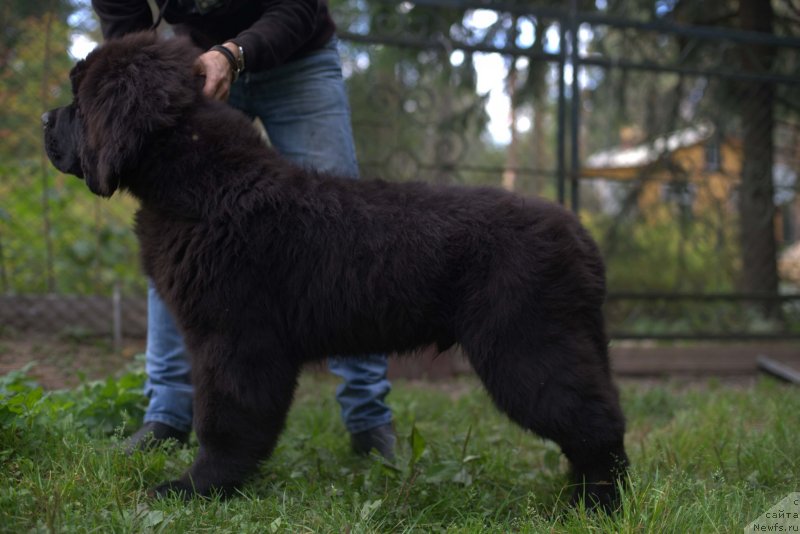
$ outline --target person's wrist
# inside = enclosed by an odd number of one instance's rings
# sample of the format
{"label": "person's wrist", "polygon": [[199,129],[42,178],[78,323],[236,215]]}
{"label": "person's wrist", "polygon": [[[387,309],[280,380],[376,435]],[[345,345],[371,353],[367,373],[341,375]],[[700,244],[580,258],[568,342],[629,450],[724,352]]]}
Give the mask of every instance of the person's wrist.
{"label": "person's wrist", "polygon": [[233,53],[236,60],[236,69],[238,74],[241,74],[245,69],[245,59],[243,47],[232,41],[227,41],[221,46],[223,46]]}
{"label": "person's wrist", "polygon": [[224,57],[228,67],[228,71],[232,82],[236,81],[240,72],[236,55],[226,45],[214,45],[208,50],[217,52]]}

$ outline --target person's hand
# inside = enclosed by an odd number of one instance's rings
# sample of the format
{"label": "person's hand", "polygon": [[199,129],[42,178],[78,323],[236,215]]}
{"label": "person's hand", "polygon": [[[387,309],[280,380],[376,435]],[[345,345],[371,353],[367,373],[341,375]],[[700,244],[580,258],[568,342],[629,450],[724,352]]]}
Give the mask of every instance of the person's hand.
{"label": "person's hand", "polygon": [[230,63],[223,54],[217,51],[211,50],[200,55],[195,62],[194,67],[196,73],[205,77],[203,92],[205,96],[223,101],[227,100],[230,90],[233,74]]}

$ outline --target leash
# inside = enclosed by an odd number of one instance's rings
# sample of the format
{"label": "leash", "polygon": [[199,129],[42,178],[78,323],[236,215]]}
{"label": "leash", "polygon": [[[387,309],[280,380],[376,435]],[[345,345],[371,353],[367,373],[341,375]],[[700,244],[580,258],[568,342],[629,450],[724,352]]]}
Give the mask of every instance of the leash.
{"label": "leash", "polygon": [[163,18],[164,13],[169,6],[170,0],[166,0],[162,7],[159,8],[158,16],[153,24],[150,28],[150,31],[155,31],[161,22]]}

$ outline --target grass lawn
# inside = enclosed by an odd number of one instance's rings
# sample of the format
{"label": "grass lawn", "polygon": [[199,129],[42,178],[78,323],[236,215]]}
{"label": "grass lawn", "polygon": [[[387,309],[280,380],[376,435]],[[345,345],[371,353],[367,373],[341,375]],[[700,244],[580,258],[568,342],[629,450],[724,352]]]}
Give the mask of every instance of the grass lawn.
{"label": "grass lawn", "polygon": [[402,443],[395,466],[377,459],[352,456],[334,398],[335,381],[326,375],[305,374],[278,450],[239,497],[230,500],[156,501],[146,498],[145,489],[180,474],[190,463],[197,443],[190,448],[124,456],[118,446],[124,433],[135,429],[144,404],[137,392],[143,378],[139,371],[102,382],[85,383],[72,390],[45,392],[30,383],[25,374],[17,371],[0,379],[0,532],[321,532],[344,533],[369,532],[737,532],[789,493],[800,490],[800,389],[765,379],[745,388],[710,382],[699,385],[625,383],[621,388],[628,421],[627,444],[633,467],[623,510],[613,517],[566,508],[564,501],[569,494],[566,463],[555,445],[523,432],[497,413],[475,379],[463,378],[444,384],[397,382],[390,397]]}

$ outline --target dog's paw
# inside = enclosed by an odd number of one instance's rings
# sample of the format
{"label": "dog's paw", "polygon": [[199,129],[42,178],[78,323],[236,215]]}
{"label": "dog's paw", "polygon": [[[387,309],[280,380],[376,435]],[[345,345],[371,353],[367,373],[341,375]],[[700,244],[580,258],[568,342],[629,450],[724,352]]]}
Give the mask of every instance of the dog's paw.
{"label": "dog's paw", "polygon": [[190,485],[180,480],[174,480],[162,484],[148,491],[148,497],[156,499],[161,499],[173,496],[177,496],[184,501],[188,501],[197,495],[195,489]]}
{"label": "dog's paw", "polygon": [[597,511],[601,510],[608,514],[616,513],[620,509],[621,503],[620,495],[614,482],[609,481],[607,482],[600,482],[581,485],[574,490],[570,499],[570,506],[577,507],[582,503],[588,511]]}

